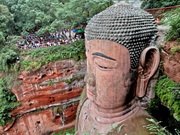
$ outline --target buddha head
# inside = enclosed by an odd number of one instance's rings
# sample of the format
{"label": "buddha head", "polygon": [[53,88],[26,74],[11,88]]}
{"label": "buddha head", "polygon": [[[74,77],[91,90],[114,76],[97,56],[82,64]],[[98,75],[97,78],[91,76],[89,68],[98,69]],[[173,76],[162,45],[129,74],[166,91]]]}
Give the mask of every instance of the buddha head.
{"label": "buddha head", "polygon": [[156,25],[152,16],[148,13],[143,10],[134,7],[130,5],[124,4],[117,4],[110,7],[96,15],[90,20],[85,30],[86,44],[87,68],[87,74],[85,78],[86,85],[87,89],[87,94],[88,98],[98,106],[102,108],[107,109],[117,108],[128,104],[136,98],[141,98],[146,95],[146,90],[148,83],[150,79],[154,74],[158,67],[159,61],[159,53],[158,49],[154,46],[155,44],[157,30]]}

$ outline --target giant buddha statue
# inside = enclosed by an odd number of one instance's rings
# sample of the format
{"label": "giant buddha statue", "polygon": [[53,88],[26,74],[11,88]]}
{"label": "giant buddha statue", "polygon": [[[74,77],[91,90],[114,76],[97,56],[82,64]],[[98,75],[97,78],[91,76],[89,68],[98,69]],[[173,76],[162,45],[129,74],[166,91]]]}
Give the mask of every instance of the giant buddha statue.
{"label": "giant buddha statue", "polygon": [[101,134],[106,135],[110,134],[117,135],[149,135],[149,131],[144,126],[148,125],[146,118],[152,118],[141,106],[140,101],[146,94],[149,81],[156,71],[159,64],[159,51],[155,46],[156,34],[157,32],[156,25],[152,16],[143,10],[139,9],[127,4],[115,4],[96,15],[90,20],[85,30],[86,44],[87,68],[87,74],[85,78],[86,88],[82,95],[77,116],[76,125],[77,134],[81,135],[85,134],[94,135]]}

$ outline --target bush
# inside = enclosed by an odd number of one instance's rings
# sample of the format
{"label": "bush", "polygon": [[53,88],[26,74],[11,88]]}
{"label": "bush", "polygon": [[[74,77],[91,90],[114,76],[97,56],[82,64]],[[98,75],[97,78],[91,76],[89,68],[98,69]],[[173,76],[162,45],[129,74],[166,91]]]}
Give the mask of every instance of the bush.
{"label": "bush", "polygon": [[142,126],[149,130],[150,134],[159,135],[173,135],[171,133],[166,130],[166,128],[161,126],[160,123],[162,122],[158,122],[151,118],[150,119],[148,118],[146,118],[146,120],[152,123],[144,126]]}
{"label": "bush", "polygon": [[164,75],[160,77],[157,83],[155,88],[157,96],[158,96],[163,104],[169,108],[171,113],[176,120],[179,121],[180,121],[180,83],[173,82],[173,81]]}
{"label": "bush", "polygon": [[84,40],[80,40],[82,41],[77,41],[69,45],[56,46],[45,48],[43,48],[32,50],[28,52],[22,52],[21,55],[24,56],[29,55],[30,57],[30,58],[26,60],[22,60],[21,63],[21,70],[25,70],[29,71],[35,69],[35,70],[40,69],[40,67],[49,63],[55,61],[61,60],[68,59],[72,58],[76,60],[85,59],[85,44]]}
{"label": "bush", "polygon": [[8,44],[3,45],[0,49],[0,72],[5,73],[9,72],[10,71],[14,70],[14,67],[19,53],[19,51],[18,47],[14,45],[15,42],[17,38],[12,38],[14,37],[16,36],[14,36],[10,38],[9,37]]}
{"label": "bush", "polygon": [[0,72],[9,72],[14,62],[15,63],[16,62],[18,54],[14,51],[10,49],[9,49],[7,50],[5,51],[7,52],[3,51],[2,52],[1,54],[0,52]]}
{"label": "bush", "polygon": [[166,39],[169,40],[176,40],[180,41],[180,8],[176,8],[175,10],[168,12],[163,15],[164,17],[162,19],[162,23],[165,25],[171,26],[170,30],[167,32]]}
{"label": "bush", "polygon": [[56,133],[52,134],[55,135],[74,135],[75,134],[75,130],[76,129],[72,128],[70,129]]}
{"label": "bush", "polygon": [[12,117],[10,111],[16,107],[20,105],[21,104],[17,102],[16,99],[15,95],[12,92],[8,91],[6,81],[4,79],[0,79],[0,102],[1,100],[0,105],[0,125],[3,126],[7,123],[12,121]]}
{"label": "bush", "polygon": [[15,35],[11,36],[8,36],[7,39],[7,43],[14,45],[19,41],[23,40],[24,39],[20,36],[16,36]]}
{"label": "bush", "polygon": [[166,127],[167,130],[174,135],[180,135],[176,132],[180,132],[180,126],[179,128],[180,122],[177,121],[172,115],[170,111],[166,106],[162,105],[160,98],[156,96],[155,98],[151,100],[150,104],[149,104],[147,109],[148,113],[156,119],[156,120],[161,121],[160,125],[163,127]]}

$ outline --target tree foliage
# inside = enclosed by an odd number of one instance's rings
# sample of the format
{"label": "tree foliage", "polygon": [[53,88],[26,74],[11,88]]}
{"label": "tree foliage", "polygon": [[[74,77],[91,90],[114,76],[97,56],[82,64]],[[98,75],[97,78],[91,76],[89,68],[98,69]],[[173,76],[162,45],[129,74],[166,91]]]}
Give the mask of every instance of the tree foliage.
{"label": "tree foliage", "polygon": [[167,40],[176,40],[180,41],[180,8],[176,8],[176,9],[169,12],[165,13],[163,18],[162,20],[163,24],[170,26],[171,26],[170,30],[167,32],[166,37]]}
{"label": "tree foliage", "polygon": [[179,92],[180,88],[180,83],[178,83],[174,82],[164,75],[164,76],[159,77],[158,81],[155,88],[157,95],[160,99],[163,104],[163,105],[167,106],[170,110],[170,111],[175,119],[178,121],[180,121],[180,90]]}
{"label": "tree foliage", "polygon": [[171,6],[180,5],[180,1],[178,0],[140,0],[142,1],[142,5],[140,6],[144,9],[147,9],[158,8]]}
{"label": "tree foliage", "polygon": [[48,31],[55,31],[55,28],[52,27],[52,24],[56,19],[55,13],[57,12],[57,9],[62,7],[62,4],[57,0],[16,0],[14,1],[10,0],[6,0],[6,4],[9,8],[12,13],[13,13],[14,17],[14,22],[15,30],[20,34],[25,35],[29,32],[33,32],[40,31],[39,34],[45,33]]}
{"label": "tree foliage", "polygon": [[5,49],[5,47],[4,47],[1,52],[0,55],[0,72],[7,72],[5,73],[9,72],[13,64],[16,62],[17,58],[18,55],[16,51],[13,50],[8,48],[9,49]]}
{"label": "tree foliage", "polygon": [[58,29],[69,28],[73,28],[80,25],[85,25],[90,18],[99,12],[103,10],[114,3],[113,2],[112,0],[12,0],[1,0],[0,3],[2,3],[6,5],[14,16],[14,28],[13,33],[21,35],[25,35],[29,33],[44,34],[51,32],[55,32]]}
{"label": "tree foliage", "polygon": [[6,39],[6,38],[8,35],[10,31],[10,22],[11,22],[13,17],[11,13],[9,11],[8,7],[4,5],[0,4],[0,23],[1,21],[0,26],[0,47],[3,45]]}
{"label": "tree foliage", "polygon": [[[11,36],[7,37],[8,34],[17,35],[26,35],[29,33],[35,33],[39,35],[43,34],[47,35],[51,32],[55,32],[59,29],[70,28],[74,28],[81,25],[86,25],[90,18],[96,14],[100,12],[109,6],[113,4],[113,0],[0,0],[0,19],[2,23],[0,25],[0,68],[1,72],[9,72],[12,67],[16,65],[16,58],[18,57],[18,53],[16,49],[12,49],[11,43],[15,44],[18,38],[10,38],[16,36]],[[2,46],[1,44],[5,42],[8,44]],[[70,50],[73,52],[68,53],[71,55],[74,51]],[[40,66],[35,64],[36,68]],[[58,57],[61,57],[59,53]]]}
{"label": "tree foliage", "polygon": [[12,117],[10,111],[16,107],[20,105],[20,103],[18,103],[15,96],[12,92],[8,91],[6,82],[5,80],[0,78],[0,102],[1,100],[0,105],[0,125],[3,126],[7,123],[12,121]]}
{"label": "tree foliage", "polygon": [[[86,25],[89,19],[96,14],[114,3],[113,2],[112,0],[12,0],[1,0],[0,3],[5,4],[13,15],[14,17],[14,24],[10,25],[15,27],[13,28],[15,29],[10,30],[14,32],[14,34],[25,35],[29,33],[35,33],[39,35],[41,34],[45,34],[50,32],[54,32],[58,29],[68,28],[72,28],[76,27],[80,25]],[[3,36],[2,38],[1,35],[2,35],[0,32],[0,38],[3,42],[4,40]]]}
{"label": "tree foliage", "polygon": [[59,9],[57,15],[59,19],[63,20],[62,22],[62,26],[69,28],[73,28],[78,26],[81,25],[86,25],[87,23],[90,19],[92,17],[96,14],[100,12],[113,4],[113,1],[111,0],[72,0],[64,4],[63,8]]}
{"label": "tree foliage", "polygon": [[16,36],[9,37],[11,36],[9,36],[7,40],[8,44],[2,45],[4,46],[0,47],[0,73],[5,73],[9,72],[12,67],[16,62],[19,52],[19,51],[18,47],[14,45],[17,41],[17,39],[20,39]]}

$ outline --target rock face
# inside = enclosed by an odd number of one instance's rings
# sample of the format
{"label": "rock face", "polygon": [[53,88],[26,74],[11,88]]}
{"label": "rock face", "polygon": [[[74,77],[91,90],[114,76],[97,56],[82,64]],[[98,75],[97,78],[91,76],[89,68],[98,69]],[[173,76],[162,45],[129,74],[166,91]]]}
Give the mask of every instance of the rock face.
{"label": "rock face", "polygon": [[179,43],[176,41],[166,42],[165,40],[165,36],[166,32],[171,28],[168,26],[158,25],[158,31],[157,46],[161,47],[161,57],[163,69],[163,73],[169,77],[171,79],[176,82],[180,83],[180,50],[179,52],[180,47]]}
{"label": "rock face", "polygon": [[16,96],[18,101],[21,102],[21,106],[20,106],[12,111],[12,114],[14,118],[13,122],[7,125],[0,130],[1,134],[12,135],[48,135],[54,132],[57,132],[74,126],[74,122],[80,94],[81,94],[84,84],[83,78],[85,74],[86,68],[86,62],[82,61],[77,62],[73,60],[66,60],[58,62],[51,63],[47,66],[43,66],[40,70],[28,72],[24,70],[18,78],[21,83],[19,86],[13,87],[12,91]]}
{"label": "rock face", "polygon": [[164,47],[163,46],[162,57],[161,56],[163,63],[163,73],[173,80],[174,81],[180,83],[180,53],[179,51],[173,52],[172,53],[172,49],[175,48],[173,47],[180,48],[180,44],[179,46],[177,42],[173,42],[169,43],[166,43]]}

